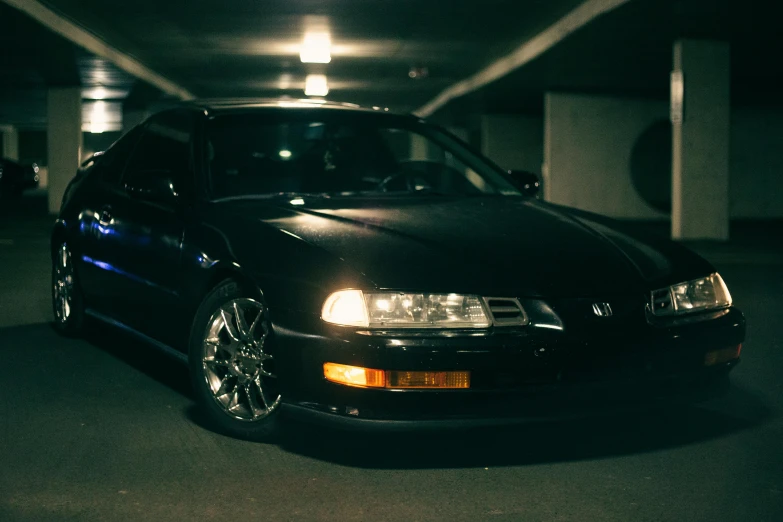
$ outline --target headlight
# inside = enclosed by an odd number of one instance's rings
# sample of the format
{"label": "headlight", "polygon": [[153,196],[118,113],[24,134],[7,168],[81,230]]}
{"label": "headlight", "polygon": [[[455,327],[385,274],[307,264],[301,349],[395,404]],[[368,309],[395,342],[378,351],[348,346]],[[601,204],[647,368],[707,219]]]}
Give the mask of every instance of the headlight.
{"label": "headlight", "polygon": [[343,290],[334,293],[329,296],[325,302],[322,309],[322,319],[327,322],[339,325],[348,326],[368,326],[368,321],[367,310],[362,291],[358,290]]}
{"label": "headlight", "polygon": [[682,283],[666,288],[657,290],[652,292],[651,309],[654,316],[667,316],[727,307],[732,304],[732,299],[728,289],[718,272],[710,276]]}
{"label": "headlight", "polygon": [[325,302],[322,311],[322,317],[324,321],[335,324],[349,326],[400,328],[485,328],[490,326],[491,322],[479,297],[470,295],[452,294],[419,294],[386,292],[365,294],[358,290],[343,290],[331,294]]}

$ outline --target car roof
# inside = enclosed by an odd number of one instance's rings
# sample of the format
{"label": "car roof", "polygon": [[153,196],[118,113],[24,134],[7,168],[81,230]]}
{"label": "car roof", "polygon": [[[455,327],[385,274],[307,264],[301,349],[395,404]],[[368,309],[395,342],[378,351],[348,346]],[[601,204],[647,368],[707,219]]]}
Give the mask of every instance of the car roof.
{"label": "car roof", "polygon": [[[275,98],[216,98],[214,99],[200,99],[187,102],[188,105],[203,109],[211,113],[243,111],[258,109],[322,109],[369,113],[390,113],[389,109],[384,107],[363,107],[356,104],[315,99]],[[394,113],[399,117],[399,113]]]}

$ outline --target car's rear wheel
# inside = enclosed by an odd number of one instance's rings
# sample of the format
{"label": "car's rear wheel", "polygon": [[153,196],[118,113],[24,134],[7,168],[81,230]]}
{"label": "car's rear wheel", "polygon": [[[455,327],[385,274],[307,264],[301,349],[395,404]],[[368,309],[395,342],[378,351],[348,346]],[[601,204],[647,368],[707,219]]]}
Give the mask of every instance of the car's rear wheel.
{"label": "car's rear wheel", "polygon": [[84,321],[84,312],[83,301],[73,264],[71,252],[67,242],[62,241],[53,252],[52,261],[52,300],[55,328],[62,333],[68,335],[76,335],[82,332]]}
{"label": "car's rear wheel", "polygon": [[279,412],[281,400],[271,345],[271,332],[265,307],[259,300],[246,297],[237,283],[225,280],[208,294],[197,311],[190,336],[189,361],[191,377],[196,397],[209,421],[222,432],[240,438],[268,441],[273,439],[279,428]]}

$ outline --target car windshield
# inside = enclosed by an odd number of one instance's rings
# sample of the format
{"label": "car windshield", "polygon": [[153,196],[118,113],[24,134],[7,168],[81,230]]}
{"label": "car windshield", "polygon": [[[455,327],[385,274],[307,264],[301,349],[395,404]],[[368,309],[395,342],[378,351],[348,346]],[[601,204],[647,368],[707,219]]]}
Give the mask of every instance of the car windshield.
{"label": "car windshield", "polygon": [[463,144],[437,128],[413,119],[379,114],[325,110],[306,114],[288,113],[219,115],[210,120],[207,132],[209,187],[213,199],[286,196],[299,194],[331,196],[437,194],[456,196],[487,195],[521,195],[497,167],[467,149]]}

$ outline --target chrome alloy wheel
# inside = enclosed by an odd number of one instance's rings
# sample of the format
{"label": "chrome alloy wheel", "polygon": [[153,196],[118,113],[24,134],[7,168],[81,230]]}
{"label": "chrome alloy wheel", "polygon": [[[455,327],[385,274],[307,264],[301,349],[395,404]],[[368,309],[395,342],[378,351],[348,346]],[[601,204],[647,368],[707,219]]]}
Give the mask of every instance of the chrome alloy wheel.
{"label": "chrome alloy wheel", "polygon": [[265,351],[265,344],[269,335],[269,326],[265,318],[265,311],[262,304],[252,299],[238,298],[226,303],[212,315],[208,323],[204,340],[202,362],[205,379],[215,401],[232,418],[243,421],[258,421],[270,415],[279,407],[281,400],[277,386],[273,356]]}
{"label": "chrome alloy wheel", "polygon": [[55,275],[54,273],[53,287],[54,309],[57,320],[62,324],[66,323],[71,316],[73,305],[74,277],[73,268],[70,251],[64,242],[55,254],[54,265]]}

